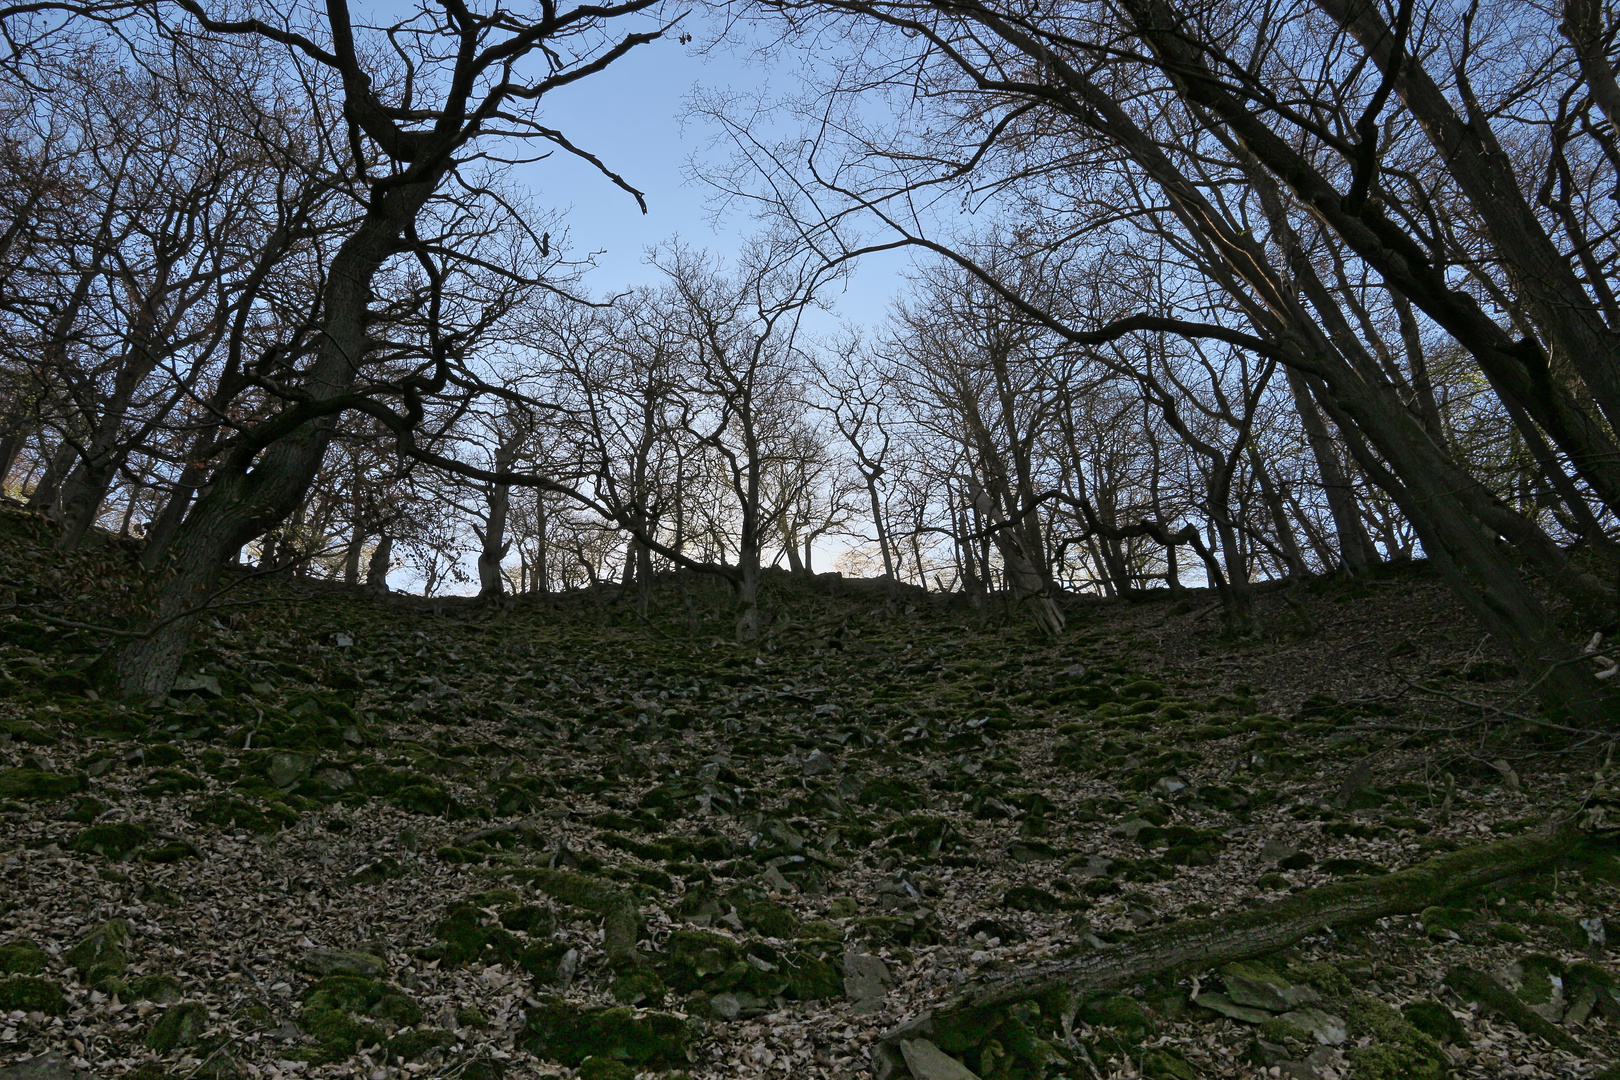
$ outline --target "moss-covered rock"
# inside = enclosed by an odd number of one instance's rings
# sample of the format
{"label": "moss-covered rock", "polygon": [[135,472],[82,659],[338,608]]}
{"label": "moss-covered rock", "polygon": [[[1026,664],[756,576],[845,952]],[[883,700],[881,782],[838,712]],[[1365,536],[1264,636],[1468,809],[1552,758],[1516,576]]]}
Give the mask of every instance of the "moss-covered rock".
{"label": "moss-covered rock", "polygon": [[578,1071],[579,1080],[634,1080],[636,1072],[632,1067],[622,1062],[609,1058],[590,1056],[582,1062]]}
{"label": "moss-covered rock", "polygon": [[81,980],[88,985],[97,986],[109,979],[122,976],[128,964],[126,948],[130,938],[129,924],[121,919],[112,919],[86,933],[66,954],[66,961],[77,969]]}
{"label": "moss-covered rock", "polygon": [[79,832],[70,840],[69,848],[77,852],[99,855],[121,861],[149,840],[150,832],[143,826],[129,821],[102,825],[94,825]]}
{"label": "moss-covered rock", "polygon": [[59,774],[24,768],[12,769],[0,769],[0,799],[30,799],[61,798],[83,790],[86,785],[86,778],[81,774]]}
{"label": "moss-covered rock", "polygon": [[558,998],[546,998],[527,1012],[520,1042],[538,1057],[576,1067],[591,1055],[643,1068],[666,1068],[684,1064],[695,1032],[688,1021],[670,1014],[653,1012],[639,1013],[626,1007],[595,1007],[573,1004]]}
{"label": "moss-covered rock", "polygon": [[40,1012],[52,1016],[62,1016],[67,1010],[67,1000],[61,988],[55,983],[45,979],[27,976],[0,977],[0,1013],[13,1011]]}
{"label": "moss-covered rock", "polygon": [[136,978],[130,985],[132,999],[150,1001],[160,1004],[172,1004],[180,1000],[184,991],[179,980],[167,974],[157,973]]}
{"label": "moss-covered rock", "polygon": [[318,981],[305,992],[299,1026],[319,1044],[303,1054],[305,1059],[315,1063],[338,1062],[354,1053],[358,1045],[384,1042],[383,1032],[371,1020],[384,1020],[400,1027],[417,1024],[423,1015],[420,1006],[399,988],[383,981],[354,975],[332,975]]}
{"label": "moss-covered rock", "polygon": [[666,952],[658,967],[666,984],[680,992],[688,993],[705,986],[716,976],[726,971],[741,959],[741,949],[734,940],[719,934],[689,930],[677,930],[671,933],[666,945]]}
{"label": "moss-covered rock", "polygon": [[1353,1046],[1347,1050],[1347,1057],[1354,1066],[1358,1080],[1444,1080],[1449,1070],[1449,1060],[1434,1039],[1425,1034],[1393,1008],[1369,994],[1357,993],[1351,997],[1346,1017],[1350,1033],[1359,1042],[1370,1038],[1369,1044]]}
{"label": "moss-covered rock", "polygon": [[817,1000],[839,996],[843,991],[842,975],[833,964],[811,952],[801,951],[793,954],[786,959],[785,968],[788,978],[788,996],[801,1001]]}
{"label": "moss-covered rock", "polygon": [[170,1006],[149,1029],[144,1041],[146,1046],[158,1054],[166,1054],[176,1048],[194,1045],[200,1040],[209,1020],[207,1006],[199,1002],[187,1002]]}
{"label": "moss-covered rock", "polygon": [[296,822],[299,814],[285,805],[271,804],[262,809],[245,800],[229,796],[215,796],[204,800],[193,808],[190,815],[193,821],[228,828],[234,828],[257,834],[270,834]]}
{"label": "moss-covered rock", "polygon": [[452,1032],[440,1029],[421,1029],[402,1033],[389,1040],[386,1046],[389,1056],[403,1062],[432,1061],[442,1058],[444,1051],[455,1044],[456,1038]]}
{"label": "moss-covered rock", "polygon": [[0,974],[35,975],[44,971],[47,963],[46,954],[31,941],[16,941],[0,947]]}
{"label": "moss-covered rock", "polygon": [[1079,1011],[1078,1018],[1091,1026],[1111,1028],[1138,1040],[1152,1034],[1155,1026],[1139,1003],[1131,997],[1116,994],[1087,1000]]}
{"label": "moss-covered rock", "polygon": [[1432,999],[1408,1003],[1401,1008],[1401,1015],[1417,1029],[1438,1042],[1466,1046],[1470,1042],[1466,1028],[1451,1010],[1443,1004]]}
{"label": "moss-covered rock", "polygon": [[656,1006],[662,1004],[665,991],[664,983],[655,971],[647,968],[632,968],[616,976],[610,985],[609,991],[614,1000],[624,1005]]}

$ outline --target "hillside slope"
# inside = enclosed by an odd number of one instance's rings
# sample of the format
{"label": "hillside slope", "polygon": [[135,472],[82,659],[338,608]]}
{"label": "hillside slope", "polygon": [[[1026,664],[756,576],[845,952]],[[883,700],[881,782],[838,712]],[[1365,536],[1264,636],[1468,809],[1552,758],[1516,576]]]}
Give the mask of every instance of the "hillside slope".
{"label": "hillside slope", "polygon": [[[270,578],[233,590],[198,637],[187,675],[168,699],[125,704],[98,693],[98,663],[143,586],[116,545],[63,560],[39,519],[0,510],[0,1076],[523,1076],[864,1077],[875,1038],[972,973],[1114,944],[1177,920],[1226,912],[1533,828],[1550,813],[1600,794],[1603,740],[1515,722],[1515,685],[1437,584],[1414,570],[1355,586],[1332,582],[1261,598],[1262,638],[1225,642],[1202,594],[1137,603],[1076,603],[1063,640],[1041,641],[1017,620],[916,597],[888,602],[861,586],[769,579],[769,634],[749,647],[725,638],[725,598],[690,580],[665,583],[645,620],[609,591],[491,605],[370,595]],[[1060,1017],[1021,1005],[954,1054],[988,1077],[1596,1077],[1620,1055],[1614,973],[1620,862],[1594,845],[1540,874],[1512,877],[1413,916],[1313,937],[1261,961],[1140,984]],[[953,1075],[920,1050],[912,1072]]]}

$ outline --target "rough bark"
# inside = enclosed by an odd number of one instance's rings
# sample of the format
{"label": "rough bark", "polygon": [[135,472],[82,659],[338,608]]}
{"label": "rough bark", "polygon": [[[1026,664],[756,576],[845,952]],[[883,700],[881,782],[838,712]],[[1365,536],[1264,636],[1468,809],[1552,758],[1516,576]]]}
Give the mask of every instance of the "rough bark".
{"label": "rough bark", "polygon": [[[166,693],[175,678],[200,609],[216,585],[225,559],[249,540],[268,531],[301,504],[320,465],[339,418],[327,412],[303,422],[270,443],[257,455],[243,447],[219,466],[168,551],[174,570],[161,588],[151,610],[151,631],[122,648],[113,663],[119,686],[126,693]],[[373,276],[398,246],[398,239],[437,185],[441,174],[431,174],[411,184],[403,184],[380,196],[357,229],[344,241],[332,262],[323,297],[322,346],[303,388],[315,403],[343,397],[350,390],[371,347],[367,315]]]}
{"label": "rough bark", "polygon": [[1504,877],[1537,869],[1571,851],[1583,837],[1579,831],[1567,826],[1444,854],[1386,876],[1349,881],[1299,893],[1283,900],[1218,917],[1188,920],[1140,934],[1128,942],[1070,958],[982,976],[928,1012],[885,1033],[873,1049],[874,1076],[887,1080],[902,1066],[901,1041],[920,1038],[938,1039],[942,1033],[978,1023],[982,1014],[1057,991],[1078,998],[1124,987],[1159,974],[1196,970],[1274,952],[1326,927],[1339,927],[1422,910],[1451,894]]}

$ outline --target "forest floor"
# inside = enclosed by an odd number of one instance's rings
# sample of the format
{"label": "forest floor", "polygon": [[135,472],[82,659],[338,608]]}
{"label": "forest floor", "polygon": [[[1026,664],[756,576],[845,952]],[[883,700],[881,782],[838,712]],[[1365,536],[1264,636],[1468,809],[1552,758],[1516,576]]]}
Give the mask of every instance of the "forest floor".
{"label": "forest floor", "polygon": [[[1526,831],[1602,788],[1610,739],[1536,727],[1511,669],[1421,567],[1262,594],[1259,635],[1230,640],[1209,595],[1073,603],[1062,639],[1042,640],[1012,612],[977,613],[916,594],[888,600],[869,584],[768,578],[766,636],[737,644],[724,595],[688,581],[660,584],[646,618],[613,591],[489,604],[374,595],[269,576],[220,598],[171,697],[124,703],[96,690],[118,615],[150,587],[117,544],[64,558],[39,518],[0,509],[0,1077],[294,1077],[773,1076],[865,1080],[875,1039],[975,973],[1100,948],[1184,919],[1234,912],[1332,882],[1372,878],[1439,853]],[[1502,880],[1411,916],[1311,936],[1272,957],[1150,981],[1084,1005],[1061,1033],[1032,1006],[962,1056],[979,1077],[1289,1077],[1319,1080],[1620,1077],[1620,1004],[1613,973],[1620,928],[1620,861],[1595,845],[1541,873]],[[1521,1007],[1481,1006],[1448,971],[1488,973]],[[947,1080],[964,1066],[918,1054],[914,1075]],[[1059,1049],[1032,1060],[1019,1031]]]}

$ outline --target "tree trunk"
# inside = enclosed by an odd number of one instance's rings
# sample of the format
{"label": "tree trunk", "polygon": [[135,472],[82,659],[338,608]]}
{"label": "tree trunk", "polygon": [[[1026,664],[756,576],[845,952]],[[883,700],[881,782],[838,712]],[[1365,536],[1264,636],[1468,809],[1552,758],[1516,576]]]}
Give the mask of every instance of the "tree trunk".
{"label": "tree trunk", "polygon": [[746,642],[757,639],[760,633],[760,617],[757,594],[759,571],[758,552],[739,552],[738,576],[733,581],[737,607],[736,632],[738,640]]}
{"label": "tree trunk", "polygon": [[384,593],[388,592],[387,578],[391,565],[391,555],[393,540],[391,536],[384,534],[378,540],[368,562],[366,578],[367,588]]}
{"label": "tree trunk", "polygon": [[45,471],[31,493],[26,503],[27,509],[39,511],[53,518],[59,518],[60,511],[59,502],[60,490],[64,475],[72,468],[78,451],[69,439],[64,437],[50,457]]}
{"label": "tree trunk", "polygon": [[1160,929],[1144,931],[1127,942],[1069,958],[983,975],[930,1011],[885,1033],[873,1048],[873,1074],[879,1080],[903,1075],[902,1041],[925,1038],[958,1055],[987,1040],[999,1019],[994,1013],[1016,1003],[1058,993],[1075,1009],[1088,996],[1125,987],[1161,974],[1198,970],[1272,953],[1326,927],[1340,927],[1423,910],[1448,896],[1510,875],[1539,869],[1571,851],[1582,838],[1576,829],[1565,827],[1554,833],[1534,833],[1441,855],[1389,875],[1330,885],[1220,917],[1184,920]]}
{"label": "tree trunk", "polygon": [[[504,591],[504,581],[500,567],[511,546],[504,537],[510,499],[510,485],[496,484],[490,487],[487,497],[488,520],[482,535],[482,546],[477,561],[481,597],[500,596]],[[504,471],[504,465],[497,461],[497,471]]]}
{"label": "tree trunk", "polygon": [[361,527],[357,525],[354,529],[351,539],[346,548],[344,562],[344,584],[350,586],[355,586],[359,583],[361,554],[366,536]]}
{"label": "tree trunk", "polygon": [[969,491],[981,519],[988,522],[995,542],[1002,556],[1009,588],[1016,600],[1025,606],[1037,627],[1050,636],[1061,634],[1065,627],[1065,619],[1051,592],[1049,583],[1040,569],[1024,550],[1018,535],[982,487]]}
{"label": "tree trunk", "polygon": [[1250,461],[1261,490],[1262,497],[1271,515],[1288,576],[1301,580],[1310,576],[1280,493],[1265,467],[1256,448],[1251,443],[1248,449]]}
{"label": "tree trunk", "polygon": [[[251,443],[237,449],[221,463],[170,548],[174,573],[159,586],[145,636],[131,640],[112,660],[117,680],[124,693],[165,693],[172,686],[201,607],[216,584],[225,558],[255,536],[262,535],[301,504],[320,466],[339,417],[330,413],[309,419],[269,442],[261,451]],[[317,403],[341,397],[350,390],[372,345],[368,314],[372,278],[394,250],[399,237],[436,187],[442,170],[390,189],[380,189],[360,226],[341,244],[325,281],[319,352],[302,389]],[[289,404],[280,417],[299,407]]]}

